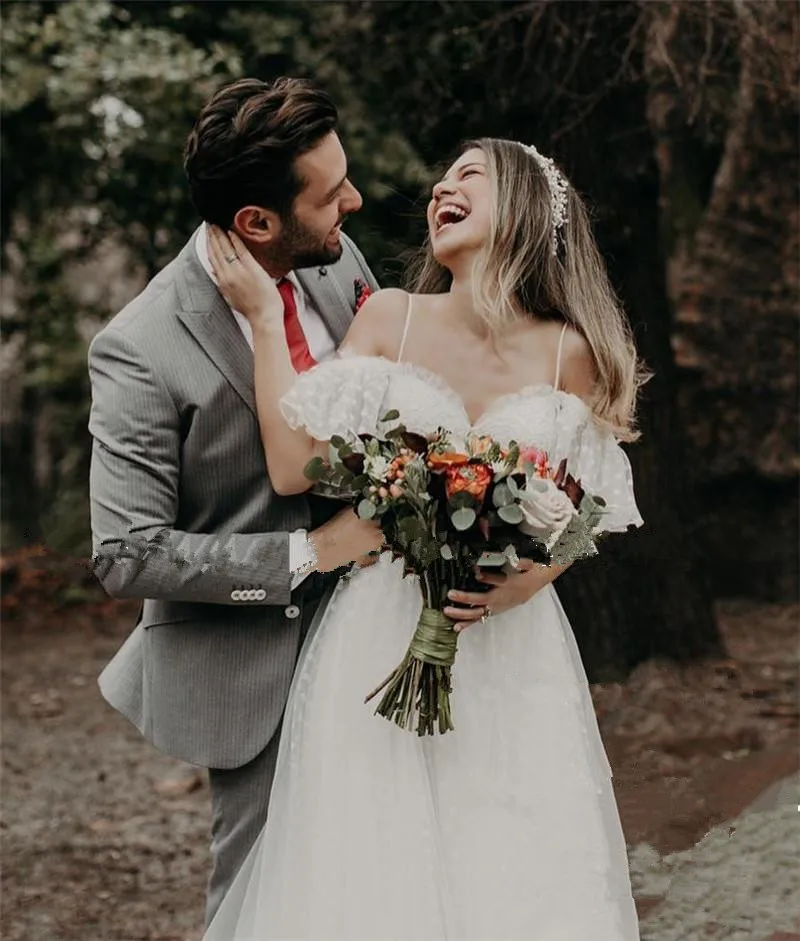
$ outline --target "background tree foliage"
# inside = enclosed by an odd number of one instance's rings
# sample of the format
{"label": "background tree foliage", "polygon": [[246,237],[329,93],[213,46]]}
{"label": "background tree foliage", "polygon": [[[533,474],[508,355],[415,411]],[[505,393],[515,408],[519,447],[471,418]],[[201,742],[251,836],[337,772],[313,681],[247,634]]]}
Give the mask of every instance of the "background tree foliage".
{"label": "background tree foliage", "polygon": [[687,657],[717,649],[710,602],[719,592],[781,596],[796,592],[797,456],[796,440],[797,158],[797,7],[772,0],[689,2],[270,2],[164,2],[72,0],[60,3],[7,2],[4,6],[2,71],[4,415],[3,522],[6,542],[40,539],[75,553],[88,550],[85,346],[97,324],[124,303],[185,241],[196,222],[181,178],[181,147],[197,109],[213,87],[238,75],[311,75],[328,88],[339,105],[352,176],[365,195],[365,207],[349,225],[385,285],[401,282],[408,250],[422,243],[425,194],[440,165],[463,138],[491,135],[531,141],[554,155],[593,207],[598,237],[654,378],[644,390],[641,443],[630,449],[647,529],[607,546],[605,561],[569,574],[558,585],[594,672],[617,673],[653,652]]}

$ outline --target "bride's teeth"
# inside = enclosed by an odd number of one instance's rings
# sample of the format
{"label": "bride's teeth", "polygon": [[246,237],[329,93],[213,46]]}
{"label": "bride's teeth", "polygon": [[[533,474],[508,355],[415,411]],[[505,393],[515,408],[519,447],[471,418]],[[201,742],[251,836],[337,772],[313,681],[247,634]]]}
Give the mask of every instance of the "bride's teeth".
{"label": "bride's teeth", "polygon": [[455,221],[462,221],[468,214],[468,212],[460,207],[452,205],[444,205],[436,212],[436,219],[438,227],[441,228],[445,225],[454,224],[451,222],[443,222],[444,215],[447,215],[455,217]]}

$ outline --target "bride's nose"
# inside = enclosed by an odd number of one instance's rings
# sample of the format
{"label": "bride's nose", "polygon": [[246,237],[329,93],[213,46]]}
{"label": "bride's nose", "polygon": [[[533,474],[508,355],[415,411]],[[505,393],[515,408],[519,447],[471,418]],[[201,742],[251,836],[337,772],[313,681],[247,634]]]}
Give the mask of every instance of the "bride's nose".
{"label": "bride's nose", "polygon": [[452,180],[442,179],[433,186],[432,193],[433,199],[438,201],[447,195],[452,195],[455,191],[455,187]]}

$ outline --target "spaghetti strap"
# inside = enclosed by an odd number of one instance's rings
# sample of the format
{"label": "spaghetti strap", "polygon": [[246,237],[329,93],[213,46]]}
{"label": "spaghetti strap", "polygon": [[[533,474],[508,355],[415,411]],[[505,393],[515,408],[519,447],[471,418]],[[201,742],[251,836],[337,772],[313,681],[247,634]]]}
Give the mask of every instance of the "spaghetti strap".
{"label": "spaghetti strap", "polygon": [[397,363],[401,362],[405,347],[411,318],[412,304],[412,294],[409,293],[406,317],[400,346],[397,358]]}
{"label": "spaghetti strap", "polygon": [[562,328],[559,340],[557,354],[557,359],[554,385],[554,389],[558,391],[559,387],[561,364],[561,360],[564,337],[569,323],[565,322]]}

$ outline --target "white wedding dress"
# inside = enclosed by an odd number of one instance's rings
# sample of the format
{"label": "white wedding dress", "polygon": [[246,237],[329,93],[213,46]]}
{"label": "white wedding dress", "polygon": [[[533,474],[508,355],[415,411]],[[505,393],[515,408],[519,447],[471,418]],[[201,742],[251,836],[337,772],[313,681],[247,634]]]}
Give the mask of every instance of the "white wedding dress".
{"label": "white wedding dress", "polygon": [[[636,941],[639,937],[626,854],[607,761],[574,637],[553,588],[547,587],[522,606],[471,628],[460,636],[453,676],[453,732],[422,739],[373,714],[377,699],[365,706],[364,697],[400,662],[416,624],[422,600],[415,578],[402,579],[402,565],[387,556],[339,584],[320,625],[301,655],[287,706],[267,823],[203,941]],[[580,398],[541,384],[499,399],[472,425],[458,396],[441,378],[415,365],[346,354],[302,375],[281,405],[288,420],[323,441],[342,431],[374,432],[381,416],[396,407],[408,429],[427,434],[442,425],[455,433],[473,431],[544,447],[555,461],[567,456],[572,474],[609,502],[604,528],[617,531],[642,522],[635,504],[628,459],[611,436],[600,431]]]}

